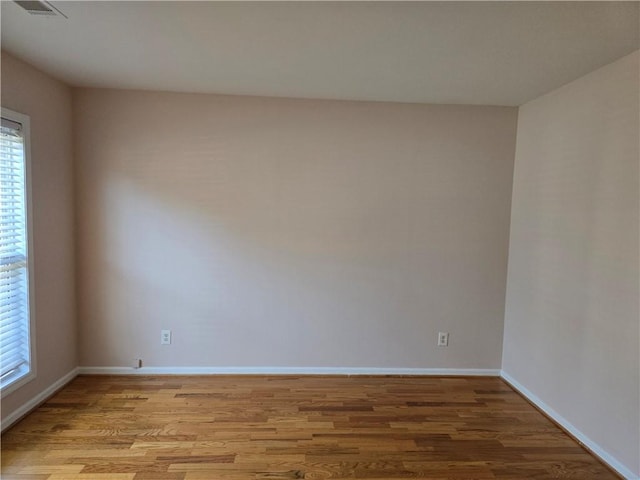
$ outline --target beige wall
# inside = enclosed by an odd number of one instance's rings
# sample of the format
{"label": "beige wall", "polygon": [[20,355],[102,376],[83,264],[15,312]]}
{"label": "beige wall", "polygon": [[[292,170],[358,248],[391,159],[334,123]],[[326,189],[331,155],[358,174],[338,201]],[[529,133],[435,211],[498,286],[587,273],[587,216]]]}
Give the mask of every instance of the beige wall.
{"label": "beige wall", "polygon": [[514,185],[503,366],[506,372],[636,474],[640,473],[639,458],[639,286],[639,190],[638,52],[620,60],[521,107],[519,113]]}
{"label": "beige wall", "polygon": [[1,100],[2,106],[30,116],[31,125],[32,207],[35,305],[37,378],[2,399],[2,415],[3,419],[77,366],[78,362],[77,351],[74,284],[74,230],[71,91],[67,86],[2,51],[1,64]]}
{"label": "beige wall", "polygon": [[[353,367],[399,367],[500,368],[511,190],[517,112],[515,108],[405,105],[81,89],[74,94],[78,205],[81,366],[129,366],[133,357],[141,357],[146,366]],[[437,331],[451,332],[450,347],[436,348]],[[173,345],[160,346],[160,329],[173,330]]]}

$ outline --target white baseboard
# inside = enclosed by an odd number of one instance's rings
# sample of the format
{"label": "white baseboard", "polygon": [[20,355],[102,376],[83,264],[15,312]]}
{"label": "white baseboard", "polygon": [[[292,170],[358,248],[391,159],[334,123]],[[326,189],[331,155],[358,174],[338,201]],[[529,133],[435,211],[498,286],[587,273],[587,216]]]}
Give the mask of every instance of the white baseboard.
{"label": "white baseboard", "polygon": [[8,415],[2,420],[1,431],[3,432],[20,419],[38,406],[76,377],[79,372],[79,368],[76,367],[60,378],[44,390],[26,402],[17,409]]}
{"label": "white baseboard", "polygon": [[438,368],[372,368],[350,367],[144,367],[137,369],[130,367],[79,367],[79,374],[131,375],[263,375],[419,375],[442,376],[500,376],[500,369],[460,369]]}
{"label": "white baseboard", "polygon": [[561,426],[600,459],[621,475],[628,480],[640,480],[640,477],[634,473],[583,433],[547,404],[503,370],[501,370],[501,377],[516,390],[534,404],[547,415]]}

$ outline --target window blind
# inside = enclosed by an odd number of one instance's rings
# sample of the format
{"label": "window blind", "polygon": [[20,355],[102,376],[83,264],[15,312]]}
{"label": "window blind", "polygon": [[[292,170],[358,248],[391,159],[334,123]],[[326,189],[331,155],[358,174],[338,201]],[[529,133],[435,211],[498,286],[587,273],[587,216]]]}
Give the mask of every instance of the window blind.
{"label": "window blind", "polygon": [[22,125],[2,117],[0,132],[0,385],[4,385],[22,372],[28,372],[30,359],[29,348],[29,310],[27,249],[25,146]]}

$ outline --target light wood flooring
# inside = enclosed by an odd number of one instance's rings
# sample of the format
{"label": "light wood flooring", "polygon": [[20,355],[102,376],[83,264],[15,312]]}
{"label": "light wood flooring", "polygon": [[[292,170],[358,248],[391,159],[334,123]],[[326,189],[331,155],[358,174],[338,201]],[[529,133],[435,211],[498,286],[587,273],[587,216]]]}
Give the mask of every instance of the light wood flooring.
{"label": "light wood flooring", "polygon": [[413,478],[446,479],[613,479],[615,475],[498,378],[478,377],[192,376],[80,376],[2,436],[2,480],[81,480],[337,479],[356,478],[383,479]]}

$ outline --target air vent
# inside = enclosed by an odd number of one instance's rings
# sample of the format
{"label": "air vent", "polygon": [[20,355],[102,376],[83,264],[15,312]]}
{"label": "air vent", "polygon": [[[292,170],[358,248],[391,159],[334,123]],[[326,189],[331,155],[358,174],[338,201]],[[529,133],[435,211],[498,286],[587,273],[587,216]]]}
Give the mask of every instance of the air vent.
{"label": "air vent", "polygon": [[28,1],[23,1],[15,0],[15,3],[24,9],[30,14],[34,15],[53,16],[61,16],[67,18],[66,16],[50,3],[46,1],[40,1],[36,0]]}

